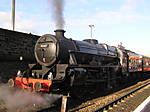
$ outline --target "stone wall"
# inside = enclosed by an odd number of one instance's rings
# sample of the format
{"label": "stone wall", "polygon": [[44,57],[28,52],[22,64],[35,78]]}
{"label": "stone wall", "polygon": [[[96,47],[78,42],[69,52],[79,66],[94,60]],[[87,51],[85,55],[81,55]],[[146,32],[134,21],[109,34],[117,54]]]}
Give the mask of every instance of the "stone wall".
{"label": "stone wall", "polygon": [[3,61],[5,62],[0,62],[0,82],[6,83],[8,80],[9,79],[15,77],[19,69],[20,71],[21,69],[21,72],[25,71],[26,69],[27,71],[28,65],[30,62],[24,61],[25,62],[17,61],[9,61],[7,62]]}
{"label": "stone wall", "polygon": [[[39,37],[40,36],[29,34],[13,31],[8,30],[0,28],[0,82],[7,82],[8,79],[15,76],[18,70],[22,70],[22,71],[27,69],[29,63],[34,63],[36,62],[34,54],[34,46],[36,42]],[[19,61],[21,56],[22,58],[23,56],[23,61]]]}
{"label": "stone wall", "polygon": [[39,36],[18,32],[8,30],[0,29],[0,60],[9,60],[7,61],[14,60],[12,61],[20,60],[18,59],[22,56],[24,60],[28,60],[32,61],[35,60],[34,53],[34,46],[36,41],[39,37]]}

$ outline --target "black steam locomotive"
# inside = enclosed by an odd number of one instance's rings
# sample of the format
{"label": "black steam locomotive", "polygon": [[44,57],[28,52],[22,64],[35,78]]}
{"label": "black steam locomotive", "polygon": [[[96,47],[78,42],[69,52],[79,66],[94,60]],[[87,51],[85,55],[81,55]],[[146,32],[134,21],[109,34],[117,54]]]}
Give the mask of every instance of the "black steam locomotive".
{"label": "black steam locomotive", "polygon": [[62,94],[75,91],[77,87],[79,93],[79,88],[81,88],[81,91],[86,88],[86,90],[92,88],[101,87],[103,86],[108,88],[112,88],[121,83],[125,80],[126,81],[130,79],[126,77],[134,77],[134,79],[143,77],[142,73],[145,71],[150,71],[150,58],[140,55],[125,49],[122,47],[118,47],[110,46],[106,44],[99,44],[97,40],[93,39],[86,39],[82,41],[72,40],[73,39],[68,39],[64,36],[65,30],[55,30],[56,35],[47,34],[40,37],[37,42],[35,46],[35,55],[37,62],[36,64],[30,64],[28,70],[22,73],[19,71],[14,79],[9,80],[9,84],[12,86],[15,86],[23,88],[29,88],[35,91],[42,92],[49,92]]}

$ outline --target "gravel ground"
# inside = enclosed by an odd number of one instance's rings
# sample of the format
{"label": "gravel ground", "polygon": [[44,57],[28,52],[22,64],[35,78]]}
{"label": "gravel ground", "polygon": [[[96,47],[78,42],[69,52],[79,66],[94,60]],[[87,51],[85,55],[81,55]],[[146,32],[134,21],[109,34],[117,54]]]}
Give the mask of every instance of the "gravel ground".
{"label": "gravel ground", "polygon": [[[93,112],[93,111],[98,109],[98,108],[103,106],[124,95],[138,87],[144,84],[145,83],[150,81],[150,79],[142,82],[137,83],[137,84],[130,87],[124,89],[120,91],[113,93],[109,95],[98,98],[88,101],[84,103],[83,103],[77,107],[68,111],[72,112],[76,111],[83,112]],[[112,111],[115,112],[123,112],[121,111],[115,110],[117,111]],[[134,102],[135,103],[134,105],[138,106],[138,104]],[[148,93],[147,92],[148,96],[150,94],[150,90],[148,95]],[[142,101],[141,99],[141,102],[145,99],[144,97]],[[129,105],[131,105],[130,102]],[[123,111],[126,112],[128,111]],[[138,102],[140,102],[139,100]],[[135,109],[135,106],[134,107]],[[126,107],[125,108],[126,110]]]}
{"label": "gravel ground", "polygon": [[133,95],[131,96],[133,97],[130,97],[124,100],[125,101],[120,103],[116,106],[118,107],[113,107],[112,110],[108,110],[108,112],[133,112],[146,98],[150,96],[150,85],[148,86],[147,86],[139,91],[138,91]]}

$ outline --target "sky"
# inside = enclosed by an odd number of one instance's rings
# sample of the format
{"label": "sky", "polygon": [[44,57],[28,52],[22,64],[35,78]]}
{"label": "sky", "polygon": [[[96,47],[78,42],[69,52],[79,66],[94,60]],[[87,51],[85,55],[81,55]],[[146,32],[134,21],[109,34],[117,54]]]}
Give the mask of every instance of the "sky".
{"label": "sky", "polygon": [[[85,39],[90,38],[90,29],[89,25],[94,25],[93,30],[93,38],[98,40],[100,44],[101,43],[106,43],[110,45],[117,46],[121,41],[124,47],[128,49],[143,55],[150,55],[150,25],[150,0],[65,0],[63,13],[65,22],[64,29],[66,31],[65,35],[67,38],[71,38],[75,40],[81,40]],[[16,23],[15,30],[17,31],[39,35],[41,35],[49,33],[54,34],[54,30],[56,29],[55,25],[55,21],[52,16],[53,8],[48,0],[16,0]],[[11,0],[0,0],[0,28],[12,29],[11,22]]]}

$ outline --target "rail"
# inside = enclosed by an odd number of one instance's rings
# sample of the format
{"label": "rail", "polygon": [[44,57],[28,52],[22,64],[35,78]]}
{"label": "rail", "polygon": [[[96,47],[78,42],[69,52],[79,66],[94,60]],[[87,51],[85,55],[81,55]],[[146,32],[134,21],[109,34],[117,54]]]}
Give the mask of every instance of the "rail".
{"label": "rail", "polygon": [[113,105],[115,105],[119,102],[120,102],[129,96],[141,89],[145,87],[150,84],[150,82],[146,84],[130,92],[125,95],[124,95],[121,97],[107,104],[102,107],[101,107],[95,111],[93,112],[101,112],[105,110],[108,110],[110,108],[108,107],[113,107]]}

